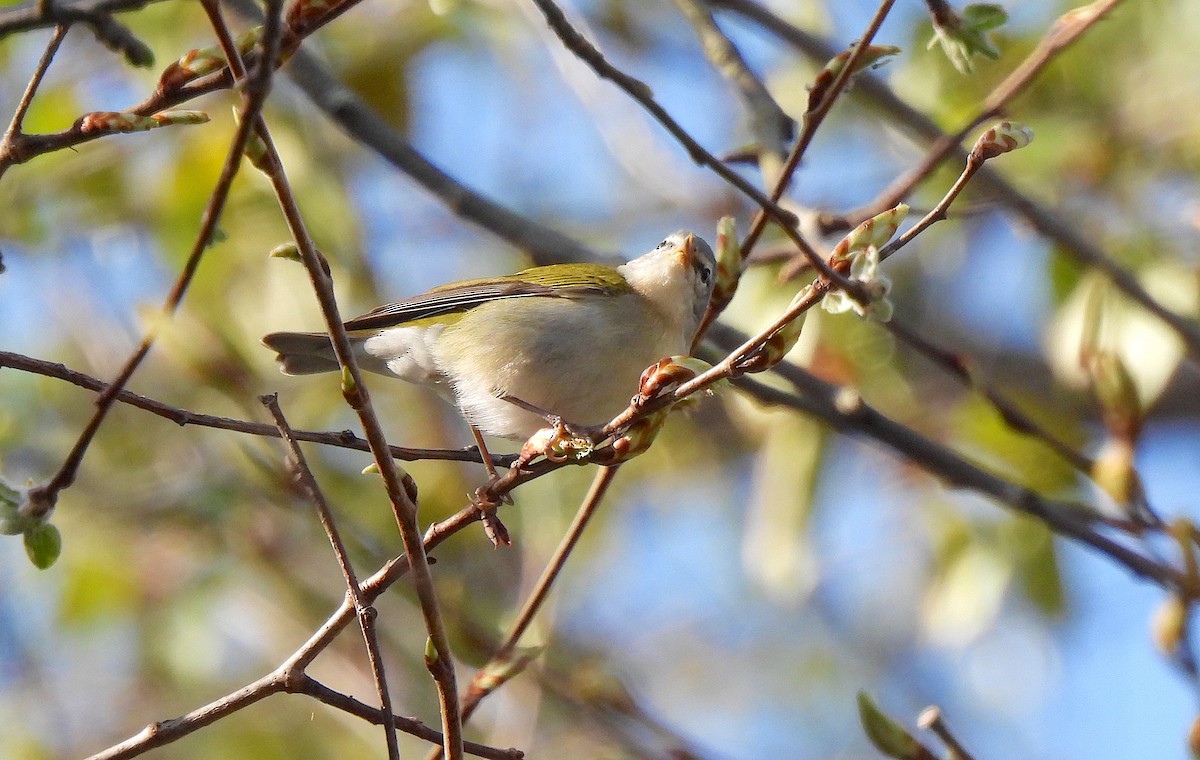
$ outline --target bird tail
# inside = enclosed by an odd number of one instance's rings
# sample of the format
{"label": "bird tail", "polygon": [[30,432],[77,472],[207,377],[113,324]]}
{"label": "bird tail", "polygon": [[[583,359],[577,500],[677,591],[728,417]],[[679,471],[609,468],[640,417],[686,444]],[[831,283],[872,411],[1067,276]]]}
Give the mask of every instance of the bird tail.
{"label": "bird tail", "polygon": [[[305,375],[337,371],[339,367],[329,336],[324,333],[286,332],[275,332],[262,337],[262,344],[278,353],[276,360],[285,375]],[[379,373],[388,373],[386,364],[366,353],[363,347],[365,337],[350,336],[351,344],[362,369]]]}
{"label": "bird tail", "polygon": [[323,333],[277,332],[264,336],[261,343],[278,353],[276,359],[282,372],[289,375],[303,375],[334,371],[338,370],[339,366],[328,335]]}

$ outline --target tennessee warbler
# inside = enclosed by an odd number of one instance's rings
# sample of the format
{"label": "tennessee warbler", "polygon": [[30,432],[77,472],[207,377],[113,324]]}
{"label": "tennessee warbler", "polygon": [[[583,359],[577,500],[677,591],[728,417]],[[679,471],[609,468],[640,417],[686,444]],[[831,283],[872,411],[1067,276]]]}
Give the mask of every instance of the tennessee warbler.
{"label": "tennessee warbler", "polygon": [[[598,264],[558,264],[527,269],[512,275],[452,283],[376,309],[345,324],[361,368],[434,389],[457,405],[469,424],[490,435],[525,441],[546,424],[543,412],[573,423],[590,425],[606,422],[627,406],[636,391],[640,371],[664,356],[687,354],[713,289],[715,258],[710,245],[692,233],[679,230],[647,253],[616,268]],[[338,370],[330,339],[323,333],[276,332],[263,337],[263,344],[276,351],[282,371],[293,376]]]}

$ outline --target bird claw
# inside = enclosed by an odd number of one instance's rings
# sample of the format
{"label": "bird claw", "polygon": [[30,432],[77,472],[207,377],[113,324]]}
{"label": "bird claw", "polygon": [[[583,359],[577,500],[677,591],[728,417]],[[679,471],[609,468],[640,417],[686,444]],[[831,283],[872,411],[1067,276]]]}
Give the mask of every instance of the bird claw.
{"label": "bird claw", "polygon": [[540,429],[524,443],[517,460],[511,467],[518,469],[523,468],[540,455],[553,462],[581,461],[592,453],[596,445],[595,429],[566,422],[555,415],[550,421],[550,427]]}

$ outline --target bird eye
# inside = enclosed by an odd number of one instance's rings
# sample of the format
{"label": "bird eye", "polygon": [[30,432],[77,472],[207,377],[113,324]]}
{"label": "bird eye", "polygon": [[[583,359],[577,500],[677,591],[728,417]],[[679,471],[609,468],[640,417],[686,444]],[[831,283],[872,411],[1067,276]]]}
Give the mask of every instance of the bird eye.
{"label": "bird eye", "polygon": [[712,276],[712,270],[707,267],[701,266],[699,269],[699,277],[703,285],[708,285]]}
{"label": "bird eye", "polygon": [[656,250],[662,249],[670,246],[672,240],[668,239],[665,239],[656,246]]}

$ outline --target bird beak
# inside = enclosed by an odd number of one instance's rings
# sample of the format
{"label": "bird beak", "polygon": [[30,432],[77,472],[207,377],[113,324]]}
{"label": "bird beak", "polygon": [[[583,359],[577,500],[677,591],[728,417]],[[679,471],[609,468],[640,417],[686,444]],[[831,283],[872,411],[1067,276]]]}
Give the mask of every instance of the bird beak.
{"label": "bird beak", "polygon": [[686,267],[691,267],[695,260],[696,255],[695,250],[695,237],[693,233],[688,233],[676,251],[680,263]]}

